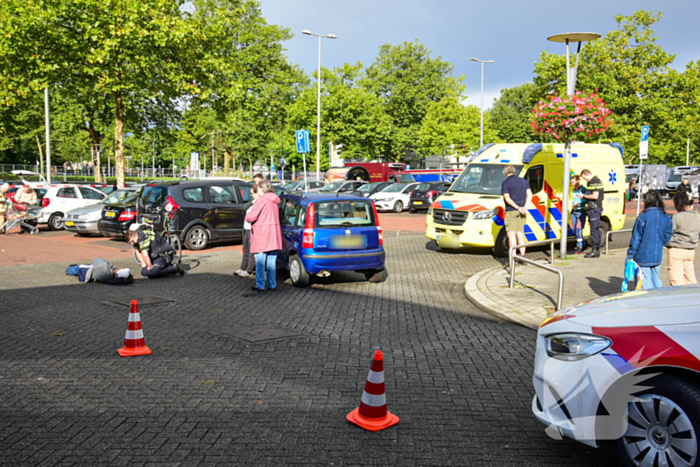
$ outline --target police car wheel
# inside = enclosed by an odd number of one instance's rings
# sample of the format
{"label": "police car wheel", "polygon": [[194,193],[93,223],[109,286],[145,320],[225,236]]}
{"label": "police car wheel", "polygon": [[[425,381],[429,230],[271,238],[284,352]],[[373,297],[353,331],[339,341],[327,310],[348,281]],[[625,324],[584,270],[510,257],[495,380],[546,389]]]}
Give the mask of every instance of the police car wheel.
{"label": "police car wheel", "polygon": [[700,431],[700,391],[696,385],[682,378],[671,375],[661,375],[644,382],[643,386],[653,386],[641,394],[635,402],[628,402],[627,419],[627,429],[623,436],[615,441],[615,450],[621,465],[628,467],[637,467],[645,465],[667,465],[692,467],[700,465],[698,458],[700,451],[699,439]]}

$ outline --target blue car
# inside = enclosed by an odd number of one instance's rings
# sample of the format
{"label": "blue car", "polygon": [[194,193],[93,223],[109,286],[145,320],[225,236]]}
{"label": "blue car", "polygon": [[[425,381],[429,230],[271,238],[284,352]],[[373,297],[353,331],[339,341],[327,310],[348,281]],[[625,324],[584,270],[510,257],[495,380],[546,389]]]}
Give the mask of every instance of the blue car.
{"label": "blue car", "polygon": [[359,196],[336,193],[288,193],[280,196],[280,218],[283,248],[278,255],[278,266],[288,268],[293,286],[304,287],[309,285],[311,275],[328,276],[333,271],[352,271],[364,274],[370,282],[381,282],[385,276],[385,252],[383,246],[382,230],[379,225],[377,213],[373,201]]}

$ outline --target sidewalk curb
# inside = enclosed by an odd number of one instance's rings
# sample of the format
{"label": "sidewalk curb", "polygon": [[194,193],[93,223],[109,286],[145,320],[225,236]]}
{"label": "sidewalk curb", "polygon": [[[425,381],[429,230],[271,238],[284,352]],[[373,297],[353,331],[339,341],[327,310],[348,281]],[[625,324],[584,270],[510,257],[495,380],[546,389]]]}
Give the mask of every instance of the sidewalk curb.
{"label": "sidewalk curb", "polygon": [[495,273],[502,270],[503,266],[493,267],[479,272],[470,277],[465,284],[464,289],[467,299],[480,309],[503,320],[517,324],[536,331],[538,328],[529,323],[524,320],[517,319],[517,314],[510,310],[498,304],[491,300],[478,290],[478,282],[487,275]]}

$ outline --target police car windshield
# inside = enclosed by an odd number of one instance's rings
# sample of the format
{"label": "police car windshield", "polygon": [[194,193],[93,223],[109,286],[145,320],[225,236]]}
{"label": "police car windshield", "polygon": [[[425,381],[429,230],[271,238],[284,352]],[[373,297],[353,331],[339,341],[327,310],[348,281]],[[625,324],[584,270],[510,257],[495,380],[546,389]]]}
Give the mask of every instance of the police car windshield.
{"label": "police car windshield", "polygon": [[[504,164],[469,164],[453,184],[449,191],[463,193],[488,194],[501,194],[501,185],[505,178],[503,174]],[[516,171],[516,175],[520,173],[523,165],[514,165]]]}

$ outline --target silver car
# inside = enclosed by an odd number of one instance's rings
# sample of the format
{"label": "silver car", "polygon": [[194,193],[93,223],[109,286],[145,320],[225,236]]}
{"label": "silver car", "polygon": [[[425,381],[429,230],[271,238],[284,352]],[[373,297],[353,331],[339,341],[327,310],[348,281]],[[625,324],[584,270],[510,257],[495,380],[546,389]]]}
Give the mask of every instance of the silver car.
{"label": "silver car", "polygon": [[106,205],[111,204],[120,203],[127,198],[137,193],[140,187],[132,186],[114,192],[107,197],[102,201],[88,206],[71,210],[66,213],[64,228],[69,231],[77,233],[79,235],[90,235],[94,234],[101,235],[98,226],[98,222],[101,216],[102,208]]}

